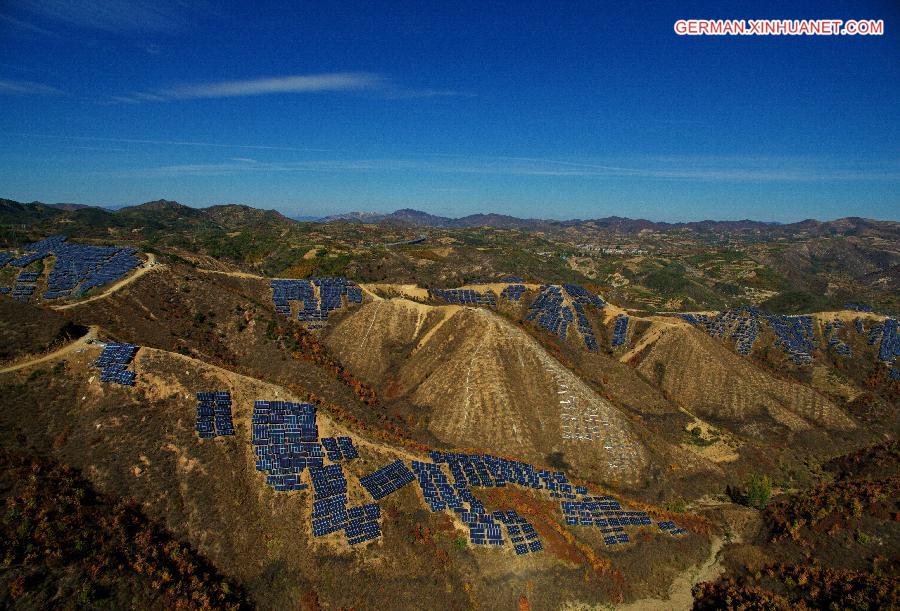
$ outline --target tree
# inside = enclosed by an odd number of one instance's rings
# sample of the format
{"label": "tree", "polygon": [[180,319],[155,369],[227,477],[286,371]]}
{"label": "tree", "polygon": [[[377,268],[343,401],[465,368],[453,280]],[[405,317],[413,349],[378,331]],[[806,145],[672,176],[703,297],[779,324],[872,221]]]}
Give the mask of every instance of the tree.
{"label": "tree", "polygon": [[746,483],[746,505],[762,510],[767,504],[771,497],[771,479],[766,475],[761,475],[753,473],[748,479]]}

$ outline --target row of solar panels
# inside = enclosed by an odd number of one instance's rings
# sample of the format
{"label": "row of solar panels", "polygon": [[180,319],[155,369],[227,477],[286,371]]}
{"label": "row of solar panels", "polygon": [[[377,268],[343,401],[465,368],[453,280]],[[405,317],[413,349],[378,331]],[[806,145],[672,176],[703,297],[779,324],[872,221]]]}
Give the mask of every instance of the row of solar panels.
{"label": "row of solar panels", "polygon": [[94,362],[94,366],[101,369],[101,381],[117,383],[121,385],[134,386],[136,377],[135,372],[127,369],[137,352],[138,346],[132,344],[111,342],[106,344],[102,352]]}
{"label": "row of solar panels", "polygon": [[492,306],[496,306],[496,295],[491,291],[481,292],[470,289],[429,289],[429,298],[434,299],[441,300],[451,304],[469,306],[481,305]]}
{"label": "row of solar panels", "polygon": [[360,483],[371,495],[376,500],[383,498],[413,481],[415,477],[402,461],[398,460],[366,476],[360,478]]}
{"label": "row of solar panels", "polygon": [[[43,296],[46,299],[54,299],[68,296],[77,291],[79,295],[93,288],[113,282],[140,265],[140,260],[134,256],[136,251],[132,248],[102,247],[67,243],[66,236],[58,235],[21,247],[27,254],[17,258],[6,256],[0,257],[0,268],[7,263],[23,268],[50,255],[55,255],[55,261],[48,277],[47,289]],[[23,271],[18,275],[21,282],[36,282],[40,274],[35,271]]]}
{"label": "row of solar panels", "polygon": [[[450,484],[439,463],[428,463],[420,461],[412,461],[412,469],[425,499],[433,512],[453,510],[469,529],[469,539],[472,544],[501,546],[505,544],[498,522],[507,525],[507,534],[514,546],[516,554],[540,551],[543,547],[533,526],[513,510],[497,511],[490,514],[486,512],[483,506],[471,493],[466,475],[461,469],[454,470],[453,465],[459,461],[447,461],[440,452],[434,451],[431,455],[450,465],[454,475],[454,484]],[[464,505],[468,503],[468,511]]]}
{"label": "row of solar panels", "polygon": [[332,462],[337,462],[343,460],[350,460],[358,457],[357,449],[353,446],[352,441],[349,437],[340,437],[322,438],[321,443],[327,454],[327,458]]}
{"label": "row of solar panels", "polygon": [[231,396],[229,391],[202,391],[196,393],[197,405],[196,430],[200,438],[212,438],[218,436],[231,436],[235,434],[233,425]]}
{"label": "row of solar panels", "polygon": [[[586,349],[592,352],[598,351],[598,345],[593,329],[584,309],[586,305],[591,305],[600,309],[604,308],[606,304],[600,297],[579,285],[567,283],[561,286],[553,285],[542,285],[538,296],[532,304],[526,317],[526,321],[535,321],[537,325],[562,339],[566,339],[569,328],[572,324],[576,324]],[[564,305],[563,290],[572,300],[572,307]]]}
{"label": "row of solar panels", "polygon": [[526,292],[526,286],[519,284],[512,284],[505,287],[501,292],[501,297],[505,298],[511,301],[519,301],[524,293]]}
{"label": "row of solar panels", "polygon": [[611,341],[611,345],[614,347],[620,346],[624,344],[626,340],[627,333],[629,322],[629,317],[621,314],[620,314],[614,319],[613,333]]}
{"label": "row of solar panels", "polygon": [[775,345],[782,349],[791,361],[797,364],[806,364],[812,362],[812,352],[816,347],[812,316],[791,316],[771,314],[752,306],[741,306],[732,310],[719,313],[715,316],[688,314],[681,315],[683,319],[694,325],[701,327],[712,337],[722,337],[728,334],[737,341],[737,348],[740,353],[745,355],[749,354],[753,344],[757,338],[763,325],[768,326],[776,335]]}
{"label": "row of solar panels", "polygon": [[[287,316],[291,315],[290,301],[302,301],[304,305],[298,314],[298,321],[317,323],[327,321],[330,313],[343,307],[343,298],[346,298],[348,303],[362,303],[362,289],[353,282],[343,278],[314,278],[313,280],[273,279],[270,284],[273,291],[273,300],[277,313]],[[313,286],[319,286],[319,297],[317,301]],[[307,325],[307,329],[316,328],[322,328],[319,324]]]}

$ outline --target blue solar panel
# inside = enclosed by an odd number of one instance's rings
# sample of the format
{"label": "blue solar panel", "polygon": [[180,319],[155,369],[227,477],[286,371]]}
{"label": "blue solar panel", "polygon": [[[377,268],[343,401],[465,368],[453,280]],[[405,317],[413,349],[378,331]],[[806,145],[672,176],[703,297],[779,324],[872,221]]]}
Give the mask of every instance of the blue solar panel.
{"label": "blue solar panel", "polygon": [[[103,285],[118,279],[131,270],[139,266],[140,262],[132,248],[102,247],[68,243],[65,236],[55,236],[27,245],[21,248],[26,254],[11,261],[12,265],[23,267],[51,255],[55,255],[55,261],[47,280],[47,289],[43,296],[46,300],[81,294],[95,287]],[[41,274],[33,271],[24,271],[19,275],[22,282],[35,282]]]}
{"label": "blue solar panel", "polygon": [[101,381],[116,383],[122,385],[131,386],[135,385],[136,373],[127,369],[127,365],[131,363],[138,349],[137,345],[122,343],[107,343],[100,355],[93,364],[101,370]]}
{"label": "blue solar panel", "polygon": [[231,409],[232,405],[230,391],[218,391],[214,392],[196,392],[197,412],[196,429],[201,438],[209,438],[217,436],[234,436],[234,432]]}
{"label": "blue solar panel", "polygon": [[367,491],[371,494],[374,499],[378,500],[392,493],[416,479],[413,473],[399,460],[398,460],[360,479],[360,482]]}
{"label": "blue solar panel", "polygon": [[626,340],[627,332],[629,321],[629,317],[621,314],[619,314],[614,321],[613,335],[611,341],[612,346],[615,347],[623,345]]}
{"label": "blue solar panel", "polygon": [[742,306],[713,316],[702,314],[683,314],[682,318],[694,325],[700,327],[713,337],[728,337],[735,340],[737,352],[744,355],[749,355],[753,345],[763,327],[768,326],[776,336],[775,345],[781,349],[793,363],[799,365],[811,363],[813,359],[812,352],[817,348],[812,317],[804,315],[792,316],[771,314],[751,306]]}
{"label": "blue solar panel", "polygon": [[252,441],[257,459],[256,470],[268,473],[267,482],[278,491],[301,490],[307,487],[295,477],[307,468],[322,468],[324,461],[324,454],[318,440],[318,429],[316,423],[316,409],[314,405],[306,403],[295,403],[280,401],[260,401],[255,401],[252,419]]}
{"label": "blue solar panel", "polygon": [[515,285],[510,285],[504,288],[501,293],[501,297],[505,298],[511,301],[519,301],[526,290],[526,286],[519,284],[513,284]]}
{"label": "blue solar panel", "polygon": [[[566,338],[570,327],[575,325],[584,342],[586,348],[590,351],[597,351],[598,347],[591,324],[586,315],[585,306],[589,305],[598,308],[605,308],[605,302],[598,296],[578,285],[570,284],[559,285],[541,285],[539,295],[531,305],[526,320],[535,322],[540,327],[564,339]],[[572,306],[564,305],[563,289],[572,301]]]}
{"label": "blue solar panel", "polygon": [[900,334],[898,334],[898,321],[893,318],[887,318],[882,325],[882,331],[881,342],[879,348],[878,358],[885,362],[890,362],[900,355]]}
{"label": "blue solar panel", "polygon": [[352,441],[349,437],[339,437],[337,438],[322,438],[321,442],[326,452],[329,461],[336,462],[343,460],[350,460],[358,457],[357,449],[353,446]]}
{"label": "blue solar panel", "polygon": [[298,314],[298,320],[305,322],[307,329],[320,329],[328,318],[330,313],[343,307],[345,298],[347,303],[362,303],[362,289],[353,282],[342,278],[314,278],[313,280],[275,279],[271,281],[271,285],[276,312],[285,316],[291,317],[291,302],[303,302]]}
{"label": "blue solar panel", "polygon": [[496,295],[491,291],[482,292],[469,289],[429,289],[429,298],[444,301],[448,303],[467,306],[485,305],[492,306],[496,306]]}

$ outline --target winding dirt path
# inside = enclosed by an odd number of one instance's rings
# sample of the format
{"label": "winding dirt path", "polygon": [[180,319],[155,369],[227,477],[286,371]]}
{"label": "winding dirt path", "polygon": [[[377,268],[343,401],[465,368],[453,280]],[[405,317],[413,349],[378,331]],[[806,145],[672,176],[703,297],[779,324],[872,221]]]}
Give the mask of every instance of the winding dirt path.
{"label": "winding dirt path", "polygon": [[611,607],[617,611],[657,611],[690,610],[693,605],[692,587],[698,583],[714,580],[724,571],[721,561],[721,552],[725,544],[724,540],[719,537],[715,537],[712,542],[709,557],[700,565],[689,568],[676,577],[670,585],[668,597],[664,599],[649,598],[639,600],[623,605]]}
{"label": "winding dirt path", "polygon": [[89,340],[96,339],[98,328],[95,326],[91,326],[86,334],[76,340],[53,352],[37,357],[33,357],[6,367],[0,370],[0,374],[8,373],[30,367],[45,362],[57,359],[70,353],[79,348],[86,346]]}
{"label": "winding dirt path", "polygon": [[158,264],[154,253],[147,253],[148,259],[135,273],[111,285],[101,293],[80,301],[58,305],[52,305],[51,308],[55,310],[63,310],[81,306],[87,303],[107,297],[131,283],[150,271],[166,268],[164,264]]}

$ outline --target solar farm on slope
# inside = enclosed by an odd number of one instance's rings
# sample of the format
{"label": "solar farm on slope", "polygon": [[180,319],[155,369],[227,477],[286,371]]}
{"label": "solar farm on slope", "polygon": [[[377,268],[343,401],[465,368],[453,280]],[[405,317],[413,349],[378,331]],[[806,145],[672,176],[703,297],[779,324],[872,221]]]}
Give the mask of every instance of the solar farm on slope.
{"label": "solar farm on slope", "polygon": [[135,386],[136,373],[126,368],[132,361],[138,349],[136,345],[128,344],[108,343],[94,363],[94,366],[101,369],[101,381],[114,383],[129,386]]}
{"label": "solar farm on slope", "polygon": [[[110,246],[104,247],[68,243],[66,236],[56,235],[24,246],[18,249],[26,253],[18,257],[13,257],[7,253],[0,260],[0,267],[7,265],[24,268],[49,256],[55,256],[55,261],[47,279],[47,287],[42,298],[48,300],[81,295],[94,288],[116,281],[141,264],[134,249]],[[22,270],[16,281],[13,296],[21,300],[26,300],[33,296],[40,272]]]}
{"label": "solar farm on slope", "polygon": [[[775,335],[775,344],[796,365],[812,364],[815,350],[827,350],[839,357],[848,358],[853,357],[853,350],[838,334],[845,328],[844,321],[837,318],[823,322],[820,342],[817,338],[813,316],[807,315],[796,315],[792,316],[772,314],[751,306],[741,307],[714,315],[689,313],[680,315],[684,320],[702,329],[713,337],[721,338],[726,337],[735,341],[736,352],[745,356],[750,354],[756,341],[764,329],[769,328]],[[893,365],[900,354],[900,340],[897,332],[898,320],[889,316],[883,321],[874,323],[868,330],[867,343],[871,346],[878,344],[878,360],[891,365],[890,376],[896,380],[897,370]],[[853,323],[856,333],[860,335],[866,334],[865,326],[861,318],[854,318]],[[848,304],[848,309],[861,312],[873,313],[871,308],[857,304]]]}
{"label": "solar farm on slope", "polygon": [[[267,473],[266,483],[278,492],[300,491],[309,488],[300,478],[307,469],[313,493],[312,532],[316,538],[343,531],[348,545],[354,545],[381,537],[379,501],[416,481],[426,504],[432,512],[452,511],[469,532],[469,540],[473,545],[504,546],[509,540],[516,555],[540,552],[543,548],[538,533],[527,519],[511,509],[490,512],[472,493],[472,488],[494,488],[512,485],[548,492],[550,497],[561,500],[561,517],[569,526],[596,526],[605,536],[607,546],[629,542],[625,528],[651,525],[652,521],[647,513],[623,511],[620,503],[610,496],[598,497],[590,495],[586,487],[573,485],[564,472],[538,469],[529,464],[488,455],[430,451],[431,462],[412,460],[409,467],[398,459],[358,479],[375,502],[348,507],[348,482],[340,462],[358,457],[358,452],[349,437],[319,438],[315,405],[277,401],[255,401],[252,423],[252,438],[257,470]],[[198,431],[201,437],[211,437],[211,422],[200,427],[200,417],[209,418],[209,410],[200,411],[200,405],[213,405],[218,397],[223,401],[231,396],[222,393],[198,393]],[[670,534],[682,534],[683,528]]]}
{"label": "solar farm on slope", "polygon": [[[586,315],[585,306],[592,306],[600,310],[604,308],[606,304],[601,298],[578,285],[570,284],[563,285],[542,285],[536,299],[532,304],[526,317],[527,321],[535,321],[537,325],[562,339],[566,339],[569,326],[574,322],[586,348],[590,351],[595,352],[599,349],[591,323]],[[566,304],[563,290],[571,302],[571,306]]]}
{"label": "solar farm on slope", "polygon": [[713,337],[728,337],[735,340],[737,352],[748,356],[764,325],[769,328],[776,334],[776,344],[796,365],[812,363],[812,353],[817,346],[813,329],[813,320],[811,316],[805,315],[791,316],[770,314],[752,306],[741,307],[711,316],[704,314],[684,314],[681,318],[703,329]]}
{"label": "solar farm on slope", "polygon": [[231,396],[229,391],[217,391],[213,392],[200,392],[196,393],[197,405],[197,412],[196,429],[199,437],[205,439],[220,436],[231,436],[235,434],[232,421]]}
{"label": "solar farm on slope", "polygon": [[355,283],[342,278],[314,278],[313,280],[273,279],[271,285],[276,312],[289,318],[292,313],[291,302],[303,302],[296,319],[305,323],[308,329],[320,329],[333,311],[342,308],[346,303],[362,303],[362,289]]}

